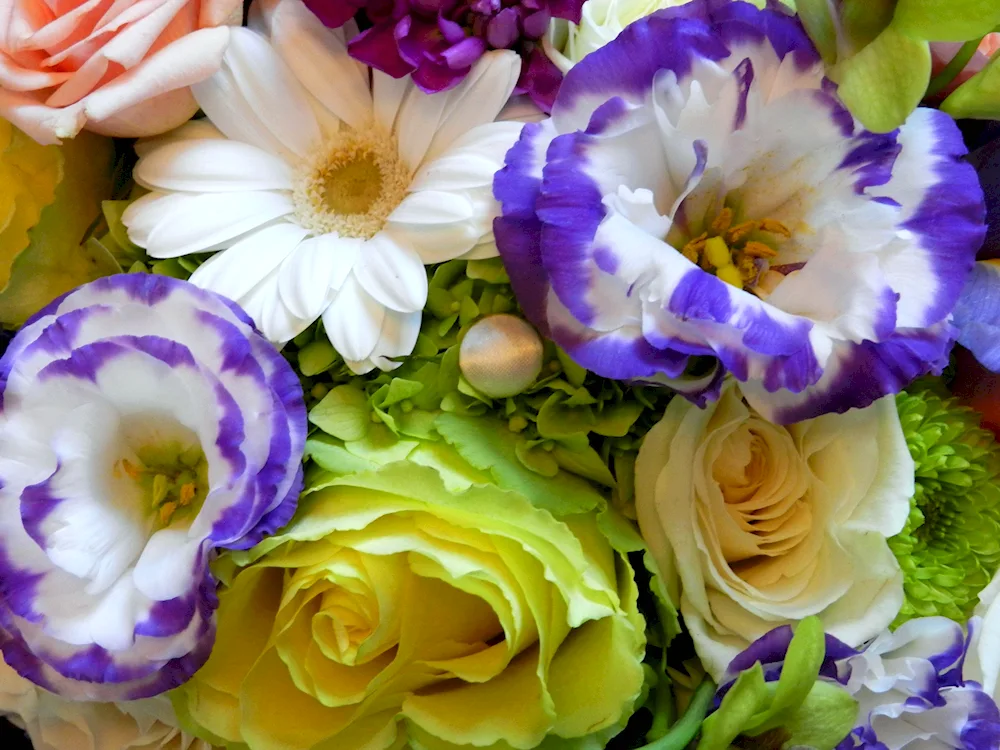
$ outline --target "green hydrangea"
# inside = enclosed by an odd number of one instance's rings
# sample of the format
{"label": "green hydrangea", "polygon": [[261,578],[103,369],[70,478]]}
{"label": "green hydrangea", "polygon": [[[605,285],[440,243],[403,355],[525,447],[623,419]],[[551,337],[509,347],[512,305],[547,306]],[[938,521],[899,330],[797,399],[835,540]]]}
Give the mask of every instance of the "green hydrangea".
{"label": "green hydrangea", "polygon": [[963,622],[973,611],[979,594],[1000,564],[1000,450],[992,434],[979,427],[979,414],[950,398],[922,389],[896,396],[900,419],[916,469],[916,488],[906,526],[901,533],[888,541],[903,570],[905,599],[895,625],[914,617],[941,615]]}
{"label": "green hydrangea", "polygon": [[285,353],[303,378],[312,423],[328,435],[347,441],[362,439],[372,424],[385,426],[396,438],[425,439],[436,437],[435,415],[442,413],[478,418],[492,417],[503,425],[503,443],[526,469],[543,478],[565,471],[611,490],[615,506],[632,519],[633,467],[641,438],[659,418],[671,393],[663,388],[632,387],[597,376],[577,366],[551,342],[545,342],[542,372],[533,384],[516,396],[495,400],[477,391],[462,376],[458,364],[459,345],[466,331],[484,315],[518,312],[509,280],[499,259],[446,262],[432,269],[421,331],[412,355],[405,357],[397,370],[354,376],[333,349],[319,323],[295,339]]}

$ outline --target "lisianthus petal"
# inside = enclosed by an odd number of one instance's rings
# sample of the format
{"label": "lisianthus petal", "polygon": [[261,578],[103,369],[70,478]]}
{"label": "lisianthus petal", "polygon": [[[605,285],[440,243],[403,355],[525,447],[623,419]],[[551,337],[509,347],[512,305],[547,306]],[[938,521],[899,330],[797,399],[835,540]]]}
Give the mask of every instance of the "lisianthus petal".
{"label": "lisianthus petal", "polygon": [[372,297],[352,274],[344,282],[330,306],[325,310],[322,317],[325,329],[334,347],[346,360],[359,361],[367,359],[374,349],[378,341],[386,311],[385,307]]}
{"label": "lisianthus petal", "polygon": [[139,184],[152,190],[223,192],[266,190],[292,190],[292,172],[284,161],[256,147],[236,141],[211,139],[213,140],[188,140],[169,143],[147,153],[135,166],[134,177]]}
{"label": "lisianthus petal", "polygon": [[768,420],[787,424],[830,412],[839,413],[866,405],[884,394],[897,392],[917,377],[929,373],[939,374],[947,364],[949,352],[958,332],[948,323],[942,323],[927,329],[898,331],[880,343],[866,341],[860,344],[836,343],[826,363],[822,378],[809,390],[799,393],[783,391],[768,392],[760,383],[750,382],[743,385],[744,395],[749,403]]}
{"label": "lisianthus petal", "polygon": [[135,564],[133,575],[136,588],[151,600],[164,601],[182,596],[188,589],[187,582],[192,572],[198,566],[201,555],[201,540],[190,540],[184,531],[171,529],[162,529],[151,536]]}
{"label": "lisianthus petal", "polygon": [[958,342],[971,351],[983,366],[994,372],[1000,372],[1000,339],[997,322],[1000,318],[1000,262],[989,260],[976,263],[972,274],[955,307],[953,322],[959,331]]}
{"label": "lisianthus petal", "polygon": [[243,298],[268,275],[275,271],[282,263],[303,241],[307,234],[306,230],[287,222],[280,222],[269,226],[263,227],[241,239],[224,252],[213,256],[195,270],[191,277],[191,282],[203,288],[209,289],[237,301]]}
{"label": "lisianthus petal", "polygon": [[[267,191],[252,191],[248,192],[190,195],[173,194],[165,197],[177,199],[170,203],[167,211],[151,230],[145,240],[144,245],[151,256],[161,258],[176,257],[209,249],[293,212],[294,206],[286,194]],[[129,219],[138,216],[139,208],[123,217],[127,227]]]}
{"label": "lisianthus petal", "polygon": [[275,48],[304,87],[329,111],[355,129],[362,129],[369,124],[372,116],[372,97],[368,80],[368,71],[348,55],[343,29],[332,30],[324,27],[317,17],[301,3],[275,3],[271,23],[271,40]]}
{"label": "lisianthus petal", "polygon": [[399,312],[415,312],[421,310],[426,302],[428,285],[427,276],[420,258],[414,251],[397,243],[391,234],[384,231],[365,243],[353,271],[357,280],[372,297],[381,304]]}

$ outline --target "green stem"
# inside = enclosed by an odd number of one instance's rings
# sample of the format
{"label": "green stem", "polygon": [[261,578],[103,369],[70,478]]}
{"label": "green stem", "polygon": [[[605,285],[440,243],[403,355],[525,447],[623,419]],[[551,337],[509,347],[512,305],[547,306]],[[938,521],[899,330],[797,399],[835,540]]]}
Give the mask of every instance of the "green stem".
{"label": "green stem", "polygon": [[979,45],[984,37],[978,39],[970,40],[964,43],[957,53],[941,72],[930,81],[926,94],[928,98],[941,92],[959,75],[975,54]]}
{"label": "green stem", "polygon": [[686,711],[667,733],[660,738],[644,746],[638,750],[683,750],[696,735],[709,708],[716,691],[716,685],[710,678],[706,677],[696,690]]}

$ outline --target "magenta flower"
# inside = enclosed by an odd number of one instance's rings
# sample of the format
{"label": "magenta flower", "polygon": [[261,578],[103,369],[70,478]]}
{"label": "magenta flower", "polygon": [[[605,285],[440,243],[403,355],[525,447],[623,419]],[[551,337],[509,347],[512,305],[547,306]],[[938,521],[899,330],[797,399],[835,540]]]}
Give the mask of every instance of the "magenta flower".
{"label": "magenta flower", "polygon": [[516,92],[526,94],[544,111],[549,112],[562,75],[535,43],[545,34],[552,17],[579,22],[583,0],[304,0],[306,4],[327,27],[340,28],[362,9],[372,25],[349,41],[348,50],[352,57],[395,78],[410,75],[421,90],[431,93],[449,89],[463,79],[483,54],[489,49],[514,49],[525,60]]}

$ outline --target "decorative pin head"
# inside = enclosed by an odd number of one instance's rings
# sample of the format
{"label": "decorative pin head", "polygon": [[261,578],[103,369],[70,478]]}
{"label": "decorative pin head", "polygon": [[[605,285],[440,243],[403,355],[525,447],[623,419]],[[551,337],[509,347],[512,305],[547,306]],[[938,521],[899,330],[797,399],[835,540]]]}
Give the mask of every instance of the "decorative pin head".
{"label": "decorative pin head", "polygon": [[469,328],[462,341],[459,353],[459,366],[462,374],[471,386],[490,398],[503,398],[515,395],[523,391],[535,381],[542,369],[543,351],[542,341],[533,327],[521,318],[507,314],[495,314],[482,319]]}

